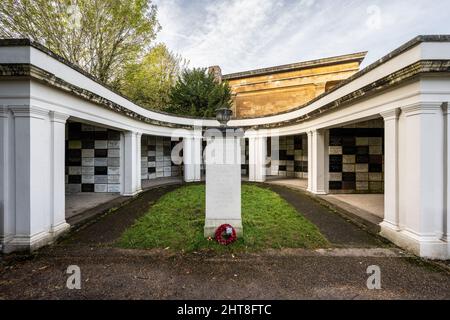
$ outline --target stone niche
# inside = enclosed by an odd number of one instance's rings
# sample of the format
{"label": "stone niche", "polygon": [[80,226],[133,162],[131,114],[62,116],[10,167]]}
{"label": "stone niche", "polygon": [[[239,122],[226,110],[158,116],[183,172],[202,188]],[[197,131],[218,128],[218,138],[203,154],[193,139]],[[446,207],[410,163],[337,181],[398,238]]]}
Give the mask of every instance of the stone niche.
{"label": "stone niche", "polygon": [[329,144],[329,189],[331,193],[383,193],[384,189],[384,129],[382,120],[371,120],[373,121],[359,123],[355,125],[341,128],[330,129]]}
{"label": "stone niche", "polygon": [[177,144],[182,143],[182,138],[178,139],[169,137],[164,137],[148,135],[143,135],[141,139],[141,180],[149,180],[166,177],[174,177],[181,176],[183,167],[172,162],[171,155],[172,150]]}
{"label": "stone niche", "polygon": [[66,126],[66,193],[90,192],[113,193],[117,193],[121,192],[121,145],[120,132],[113,130],[86,124],[75,122],[68,122]]}
{"label": "stone niche", "polygon": [[308,154],[307,137],[306,133],[301,135],[296,135],[267,138],[267,155],[270,159],[270,164],[266,166],[266,175],[269,176],[292,177],[303,179],[308,179]]}

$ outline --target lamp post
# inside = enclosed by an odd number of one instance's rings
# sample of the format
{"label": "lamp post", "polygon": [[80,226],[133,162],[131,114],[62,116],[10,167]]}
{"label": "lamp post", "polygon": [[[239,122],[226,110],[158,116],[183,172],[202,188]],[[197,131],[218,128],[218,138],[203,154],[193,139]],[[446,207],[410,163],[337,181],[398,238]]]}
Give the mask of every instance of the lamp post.
{"label": "lamp post", "polygon": [[216,117],[217,121],[219,121],[221,127],[226,127],[227,123],[230,121],[232,113],[232,110],[228,108],[224,107],[223,107],[216,109]]}

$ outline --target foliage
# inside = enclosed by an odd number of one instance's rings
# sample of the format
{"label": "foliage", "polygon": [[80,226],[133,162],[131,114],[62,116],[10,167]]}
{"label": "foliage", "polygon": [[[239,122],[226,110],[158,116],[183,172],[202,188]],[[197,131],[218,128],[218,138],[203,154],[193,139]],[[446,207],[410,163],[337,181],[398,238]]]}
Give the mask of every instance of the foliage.
{"label": "foliage", "polygon": [[148,213],[136,221],[134,225],[124,232],[117,245],[127,248],[169,248],[175,250],[190,251],[208,249],[223,251],[239,251],[246,250],[250,251],[268,248],[315,248],[328,246],[328,242],[315,226],[300,214],[289,204],[277,194],[269,190],[252,185],[242,185],[242,200],[243,236],[229,246],[222,246],[213,241],[208,241],[203,235],[205,212],[205,185],[193,185],[180,188],[165,195],[160,199],[149,209]]}
{"label": "foliage", "polygon": [[218,83],[215,79],[213,74],[208,72],[203,68],[196,68],[183,71],[181,76],[170,92],[170,105],[166,111],[178,114],[195,116],[200,117],[214,117],[217,109],[221,107],[231,108],[231,90],[227,82]]}
{"label": "foliage", "polygon": [[153,109],[161,110],[165,110],[169,104],[169,96],[171,89],[175,84],[181,72],[186,66],[186,61],[180,56],[169,51],[167,47],[163,44],[158,44],[147,53],[140,62],[128,64],[125,69],[123,78],[120,83],[120,89],[122,93],[141,106]]}
{"label": "foliage", "polygon": [[39,42],[71,62],[79,66],[105,83],[116,86],[116,81],[126,63],[132,62],[139,58],[155,37],[160,28],[156,18],[156,7],[149,0],[3,0],[0,3],[0,37],[5,38],[17,37],[26,38]]}

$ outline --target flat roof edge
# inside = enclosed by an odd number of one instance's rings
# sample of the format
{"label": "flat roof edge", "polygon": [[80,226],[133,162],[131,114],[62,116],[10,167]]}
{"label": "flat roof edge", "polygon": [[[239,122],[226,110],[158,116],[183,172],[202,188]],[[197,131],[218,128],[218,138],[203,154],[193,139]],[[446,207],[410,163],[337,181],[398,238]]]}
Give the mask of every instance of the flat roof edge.
{"label": "flat roof edge", "polygon": [[233,73],[224,75],[221,77],[225,80],[230,80],[237,79],[245,77],[253,76],[257,76],[275,73],[280,72],[285,72],[310,68],[315,67],[338,64],[342,63],[358,61],[357,62],[361,63],[366,56],[367,52],[359,52],[355,53],[343,55],[324,58],[304,61],[288,64],[246,71]]}

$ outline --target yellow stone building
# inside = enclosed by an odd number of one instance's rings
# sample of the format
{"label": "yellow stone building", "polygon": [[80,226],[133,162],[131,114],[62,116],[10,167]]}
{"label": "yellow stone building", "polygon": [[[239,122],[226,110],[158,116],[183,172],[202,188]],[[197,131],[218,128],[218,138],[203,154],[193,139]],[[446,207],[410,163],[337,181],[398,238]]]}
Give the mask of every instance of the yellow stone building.
{"label": "yellow stone building", "polygon": [[236,118],[244,118],[264,116],[287,111],[301,106],[334,87],[336,85],[359,71],[360,65],[365,57],[366,52],[357,53],[278,66],[230,74],[220,76],[220,67],[211,67],[210,70],[223,80],[228,81],[232,89],[233,95],[233,113]]}

